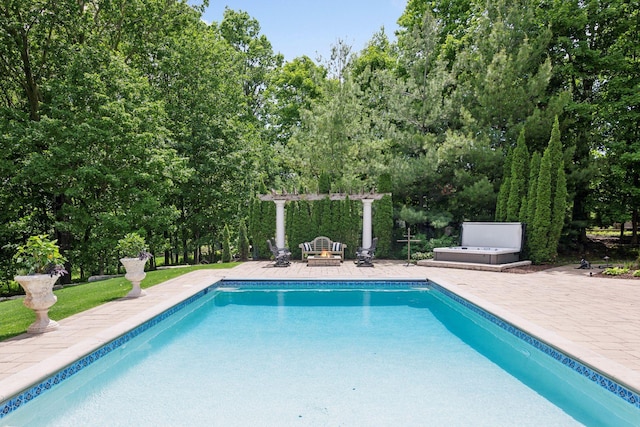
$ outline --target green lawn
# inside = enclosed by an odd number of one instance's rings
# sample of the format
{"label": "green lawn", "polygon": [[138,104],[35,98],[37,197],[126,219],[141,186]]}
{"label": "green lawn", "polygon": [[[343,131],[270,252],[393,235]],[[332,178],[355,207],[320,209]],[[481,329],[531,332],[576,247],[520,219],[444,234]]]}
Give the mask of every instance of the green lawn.
{"label": "green lawn", "polygon": [[[49,317],[57,321],[83,311],[113,300],[124,297],[131,288],[131,283],[123,277],[119,277],[107,280],[89,283],[85,283],[58,290],[54,292],[58,299],[56,304],[49,311]],[[23,298],[14,300],[9,300],[0,303],[0,341],[24,333],[29,325],[35,321],[35,313],[23,305]],[[235,267],[239,263],[227,263],[225,264],[210,264],[171,269],[166,269],[147,272],[147,276],[141,283],[141,288],[148,288],[163,282],[195,270],[206,269],[218,269]]]}

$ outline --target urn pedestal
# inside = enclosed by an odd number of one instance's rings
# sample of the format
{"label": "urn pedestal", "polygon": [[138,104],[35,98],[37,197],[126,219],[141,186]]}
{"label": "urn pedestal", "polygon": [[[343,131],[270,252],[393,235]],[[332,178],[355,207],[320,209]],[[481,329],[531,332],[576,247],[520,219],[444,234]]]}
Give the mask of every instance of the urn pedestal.
{"label": "urn pedestal", "polygon": [[56,303],[57,298],[53,293],[53,287],[59,277],[56,275],[52,276],[47,274],[36,274],[38,275],[17,276],[13,279],[22,286],[26,294],[23,304],[34,311],[36,315],[36,321],[28,327],[27,333],[34,334],[39,334],[55,330],[59,327],[58,323],[50,319],[48,315],[49,308]]}
{"label": "urn pedestal", "polygon": [[140,283],[146,276],[144,270],[147,260],[142,260],[138,258],[123,258],[119,260],[123,265],[126,271],[125,278],[132,283],[132,289],[126,296],[126,298],[137,298],[146,295],[145,291],[140,288]]}

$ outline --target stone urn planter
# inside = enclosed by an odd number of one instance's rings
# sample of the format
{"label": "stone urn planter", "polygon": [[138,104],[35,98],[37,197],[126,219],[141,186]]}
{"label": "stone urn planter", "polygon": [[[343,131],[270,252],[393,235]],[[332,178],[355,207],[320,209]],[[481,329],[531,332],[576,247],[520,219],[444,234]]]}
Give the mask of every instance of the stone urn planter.
{"label": "stone urn planter", "polygon": [[132,289],[126,296],[126,298],[137,298],[146,295],[145,291],[141,289],[140,282],[146,277],[146,273],[144,271],[147,260],[138,258],[121,258],[120,261],[123,265],[126,271],[125,278],[132,283]]}
{"label": "stone urn planter", "polygon": [[28,327],[27,333],[34,334],[39,334],[55,330],[59,327],[58,323],[50,319],[48,315],[49,308],[56,303],[57,298],[53,293],[53,287],[59,277],[57,275],[43,274],[35,274],[31,275],[15,276],[14,278],[25,290],[26,296],[23,302],[25,306],[33,310],[36,315],[36,321]]}
{"label": "stone urn planter", "polygon": [[52,240],[45,234],[29,236],[24,245],[19,245],[13,258],[18,271],[27,273],[15,276],[14,280],[20,284],[25,291],[24,305],[34,311],[36,315],[36,321],[28,327],[27,333],[37,334],[51,331],[58,328],[58,323],[49,319],[48,309],[56,303],[57,298],[53,293],[53,287],[59,277],[68,273],[64,267],[66,260],[60,253],[56,240]]}
{"label": "stone urn planter", "polygon": [[146,295],[146,292],[141,289],[140,282],[145,278],[146,274],[144,271],[145,265],[148,259],[152,258],[152,254],[147,251],[145,241],[143,237],[136,233],[129,233],[118,241],[117,250],[125,256],[120,260],[126,271],[125,278],[132,282],[132,290],[126,296],[126,298],[135,298]]}

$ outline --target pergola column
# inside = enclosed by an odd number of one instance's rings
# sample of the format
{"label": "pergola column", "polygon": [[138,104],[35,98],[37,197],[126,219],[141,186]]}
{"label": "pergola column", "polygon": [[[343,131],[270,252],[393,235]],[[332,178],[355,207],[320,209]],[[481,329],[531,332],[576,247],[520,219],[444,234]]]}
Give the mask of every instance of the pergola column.
{"label": "pergola column", "polygon": [[286,200],[274,200],[276,207],[276,246],[279,248],[285,248],[285,204]]}
{"label": "pergola column", "polygon": [[372,207],[373,199],[362,199],[363,207],[363,220],[362,243],[362,247],[367,248],[371,247],[372,239]]}

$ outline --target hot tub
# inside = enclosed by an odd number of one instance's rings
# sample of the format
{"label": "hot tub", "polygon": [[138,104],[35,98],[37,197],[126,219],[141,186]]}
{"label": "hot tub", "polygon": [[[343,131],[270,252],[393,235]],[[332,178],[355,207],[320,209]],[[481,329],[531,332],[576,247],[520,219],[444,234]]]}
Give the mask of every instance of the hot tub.
{"label": "hot tub", "polygon": [[513,222],[464,222],[462,225],[461,246],[437,248],[434,249],[434,261],[447,261],[490,264],[505,264],[519,261],[519,257],[524,239],[524,224]]}
{"label": "hot tub", "polygon": [[517,248],[506,248],[476,247],[459,246],[455,247],[434,248],[434,260],[439,261],[447,261],[464,262],[488,264],[504,264],[519,261],[519,254],[520,250]]}

